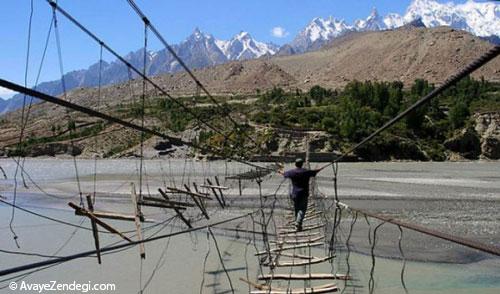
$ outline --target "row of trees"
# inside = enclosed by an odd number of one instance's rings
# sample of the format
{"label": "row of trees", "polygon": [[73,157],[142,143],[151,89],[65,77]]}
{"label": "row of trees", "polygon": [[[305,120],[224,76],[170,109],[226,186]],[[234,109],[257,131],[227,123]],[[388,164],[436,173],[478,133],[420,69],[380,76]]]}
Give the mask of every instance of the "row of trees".
{"label": "row of trees", "polygon": [[[435,89],[434,85],[424,80],[416,80],[409,88],[405,88],[402,82],[387,82],[355,81],[351,82],[342,90],[329,90],[316,85],[307,92],[296,91],[286,92],[280,88],[275,88],[263,94],[260,99],[260,110],[254,114],[253,119],[259,123],[269,123],[274,125],[291,127],[296,126],[322,129],[351,141],[357,141]],[[457,129],[465,126],[472,112],[471,107],[474,101],[492,100],[491,93],[497,90],[499,86],[482,80],[475,80],[471,78],[465,78],[436,99],[412,112],[394,129],[401,135],[413,135],[418,137],[441,138]]]}

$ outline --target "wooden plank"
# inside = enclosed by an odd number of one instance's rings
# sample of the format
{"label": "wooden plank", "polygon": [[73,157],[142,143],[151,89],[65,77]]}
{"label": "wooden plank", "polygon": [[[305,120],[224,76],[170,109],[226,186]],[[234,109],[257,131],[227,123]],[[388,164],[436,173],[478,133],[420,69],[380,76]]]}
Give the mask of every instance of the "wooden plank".
{"label": "wooden plank", "polygon": [[[174,210],[179,218],[190,228],[192,228],[192,226],[189,220],[185,218],[180,210],[176,208],[174,208]],[[159,188],[158,190],[160,193],[165,199],[165,200],[170,201],[170,200],[166,193],[164,193],[164,191]]]}
{"label": "wooden plank", "polygon": [[165,204],[157,202],[149,201],[138,201],[138,204],[141,206],[145,206],[161,208],[176,209],[182,210],[186,210],[186,207],[182,206],[172,205]]}
{"label": "wooden plank", "polygon": [[299,261],[295,260],[289,261],[279,261],[275,263],[272,263],[262,264],[266,266],[281,267],[302,266],[316,264],[325,262],[334,258],[334,256],[326,256],[328,257],[309,259],[311,260],[303,260]]}
{"label": "wooden plank", "polygon": [[270,241],[270,243],[283,244],[294,244],[310,242],[316,242],[326,237],[324,235],[316,237],[305,239],[300,239],[284,240]]}
{"label": "wooden plank", "polygon": [[[313,219],[316,219],[320,217],[323,213],[324,212],[316,212],[312,214],[306,214],[303,220],[305,221]],[[296,220],[292,217],[291,217],[286,218],[290,220],[289,223],[292,223]]]}
{"label": "wooden plank", "polygon": [[[137,239],[140,241],[144,240],[143,239],[142,235],[141,222],[140,223],[141,216],[141,212],[139,209],[138,200],[134,183],[131,183],[131,195],[132,203],[134,207],[135,220]],[[139,245],[140,256],[143,260],[146,257],[144,243],[141,242]]]}
{"label": "wooden plank", "polygon": [[143,200],[146,201],[150,201],[163,203],[167,205],[178,206],[193,207],[196,205],[188,202],[174,201],[167,201],[163,198],[151,197],[147,196],[143,196]]}
{"label": "wooden plank", "polygon": [[[101,257],[99,240],[98,231],[97,225],[95,221],[91,219],[91,223],[94,241],[96,249],[96,253],[99,265],[100,264],[102,263]],[[90,195],[88,195],[86,196],[87,200],[88,208],[91,212],[94,210],[92,200]]]}
{"label": "wooden plank", "polygon": [[[318,229],[323,227],[326,225],[324,224],[318,224],[320,225],[313,226],[303,227],[301,231],[299,232],[301,232]],[[284,230],[282,231],[281,231],[277,234],[284,235],[295,234],[300,233],[296,230]]]}
{"label": "wooden plank", "polygon": [[229,188],[230,187],[215,185],[209,185],[203,184],[201,185],[200,186],[200,187],[210,189],[212,188],[220,190],[228,190]]}
{"label": "wooden plank", "polygon": [[254,294],[308,294],[331,293],[336,292],[339,290],[336,284],[326,284],[328,285],[323,285],[315,287],[295,288],[291,288],[283,289],[271,287],[270,289],[264,289],[254,290],[249,293]]}
{"label": "wooden plank", "polygon": [[[206,200],[204,199],[199,199],[199,203],[202,208],[206,211],[206,206],[205,204]],[[193,186],[194,188],[196,193],[201,194],[202,194],[199,190],[197,185],[196,182],[193,182]]]}
{"label": "wooden plank", "polygon": [[80,210],[86,216],[93,220],[99,225],[110,232],[118,235],[124,239],[130,242],[132,242],[132,240],[127,237],[117,230],[112,227],[106,223],[102,221],[91,212],[83,208],[82,208],[71,202],[67,204],[75,210]]}
{"label": "wooden plank", "polygon": [[321,273],[311,273],[309,274],[277,274],[259,275],[257,280],[324,280],[328,279],[347,280],[353,279],[349,276],[341,274]]}
{"label": "wooden plank", "polygon": [[281,248],[271,248],[269,252],[265,251],[258,252],[255,254],[256,256],[263,255],[271,253],[283,251],[288,250],[303,248],[310,247],[314,247],[324,245],[324,243],[322,242],[318,242],[316,243],[311,243],[296,245],[280,247]]}
{"label": "wooden plank", "polygon": [[[129,221],[134,221],[135,219],[135,217],[131,215],[126,215],[117,213],[105,212],[92,211],[92,212],[96,217],[101,218],[112,219],[116,220]],[[85,216],[87,215],[81,211],[77,210],[75,212],[76,215]]]}
{"label": "wooden plank", "polygon": [[317,257],[305,255],[299,254],[294,254],[283,252],[277,252],[276,255],[295,258],[301,259],[305,259],[309,260],[312,259],[317,258]]}
{"label": "wooden plank", "polygon": [[[210,219],[208,214],[204,207],[200,203],[197,198],[193,195],[191,195],[195,193],[188,193],[189,197],[190,195],[191,197],[194,202],[198,207],[207,220]],[[185,183],[185,187],[188,192],[191,192],[188,190],[190,190],[188,186]],[[201,202],[201,199],[200,200]]]}
{"label": "wooden plank", "polygon": [[[224,203],[217,193],[216,189],[215,188],[211,188],[211,190],[217,200],[222,208],[225,208],[225,204]],[[209,185],[212,185],[212,182],[207,178],[206,180]]]}
{"label": "wooden plank", "polygon": [[[294,230],[295,232],[295,226],[289,225],[286,225],[282,226],[277,226],[277,229],[282,229],[280,230],[287,229]],[[316,226],[320,225],[324,225],[324,223],[313,223],[315,224],[310,224],[307,226],[303,226],[303,230],[306,230],[307,228]]]}
{"label": "wooden plank", "polygon": [[280,239],[289,238],[294,240],[300,237],[309,237],[318,235],[323,234],[320,232],[302,232],[304,233],[299,233],[291,235],[292,234],[284,235],[279,236]]}
{"label": "wooden plank", "polygon": [[244,282],[257,289],[266,290],[264,289],[269,289],[269,286],[255,283],[245,279],[241,277],[240,276],[239,280]]}
{"label": "wooden plank", "polygon": [[[224,204],[225,207],[226,205],[226,203],[225,198],[223,194],[222,189],[218,188],[218,190],[220,194],[222,200]],[[217,185],[220,186],[221,186],[219,180],[217,176],[214,177]]]}
{"label": "wooden plank", "polygon": [[190,191],[183,190],[171,187],[165,187],[169,190],[175,193],[185,194],[189,194],[188,195],[200,198],[209,199],[207,200],[212,200],[212,198],[207,195],[206,195],[199,193],[194,193]]}

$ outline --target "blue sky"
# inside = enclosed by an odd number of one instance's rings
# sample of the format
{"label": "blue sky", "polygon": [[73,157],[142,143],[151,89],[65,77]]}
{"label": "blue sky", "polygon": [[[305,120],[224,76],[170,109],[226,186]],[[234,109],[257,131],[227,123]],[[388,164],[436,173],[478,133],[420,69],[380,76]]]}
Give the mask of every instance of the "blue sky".
{"label": "blue sky", "polygon": [[[177,43],[185,39],[196,26],[220,39],[228,39],[242,30],[248,31],[256,40],[282,44],[290,41],[312,18],[332,16],[342,18],[351,23],[357,19],[367,17],[373,7],[377,8],[382,15],[392,12],[403,14],[412,0],[348,0],[259,0],[249,1],[227,0],[208,1],[192,0],[136,0],[136,2],[170,43]],[[129,7],[126,0],[59,0],[59,5],[90,29],[119,53],[123,55],[142,46],[143,27],[141,21]],[[24,82],[24,73],[30,0],[18,0],[14,1],[3,1],[0,5],[0,36],[1,40],[0,77],[20,83]],[[99,47],[58,14],[61,38],[64,69],[68,71],[85,68],[98,60]],[[29,67],[28,85],[33,86],[51,16],[51,7],[43,0],[34,0],[34,9],[31,53]],[[42,73],[41,82],[60,78],[55,39],[53,34]],[[150,48],[156,50],[161,48],[159,43],[151,37]],[[0,88],[0,97],[6,98],[13,95]],[[275,35],[282,35],[281,39],[273,35],[271,30],[277,26],[285,30],[275,30]],[[111,60],[110,55],[105,55],[105,60]],[[465,1],[453,1],[460,4]]]}

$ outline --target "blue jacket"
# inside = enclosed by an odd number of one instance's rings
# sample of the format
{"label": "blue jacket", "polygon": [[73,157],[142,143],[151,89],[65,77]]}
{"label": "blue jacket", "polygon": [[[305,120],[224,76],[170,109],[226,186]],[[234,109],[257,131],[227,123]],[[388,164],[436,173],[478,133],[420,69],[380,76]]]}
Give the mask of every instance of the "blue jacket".
{"label": "blue jacket", "polygon": [[293,188],[290,196],[294,199],[303,197],[307,198],[309,193],[309,180],[311,177],[315,177],[318,171],[301,168],[295,168],[284,173],[284,178],[291,178]]}

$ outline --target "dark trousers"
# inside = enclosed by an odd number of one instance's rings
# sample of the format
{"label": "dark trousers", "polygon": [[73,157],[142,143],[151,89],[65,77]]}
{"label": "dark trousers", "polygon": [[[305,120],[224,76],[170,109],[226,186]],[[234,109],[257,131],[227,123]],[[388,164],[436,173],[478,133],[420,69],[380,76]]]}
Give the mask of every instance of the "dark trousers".
{"label": "dark trousers", "polygon": [[295,216],[295,223],[300,226],[302,226],[302,224],[304,217],[306,213],[308,202],[308,197],[302,197],[298,196],[300,197],[292,197],[292,200],[294,204]]}

